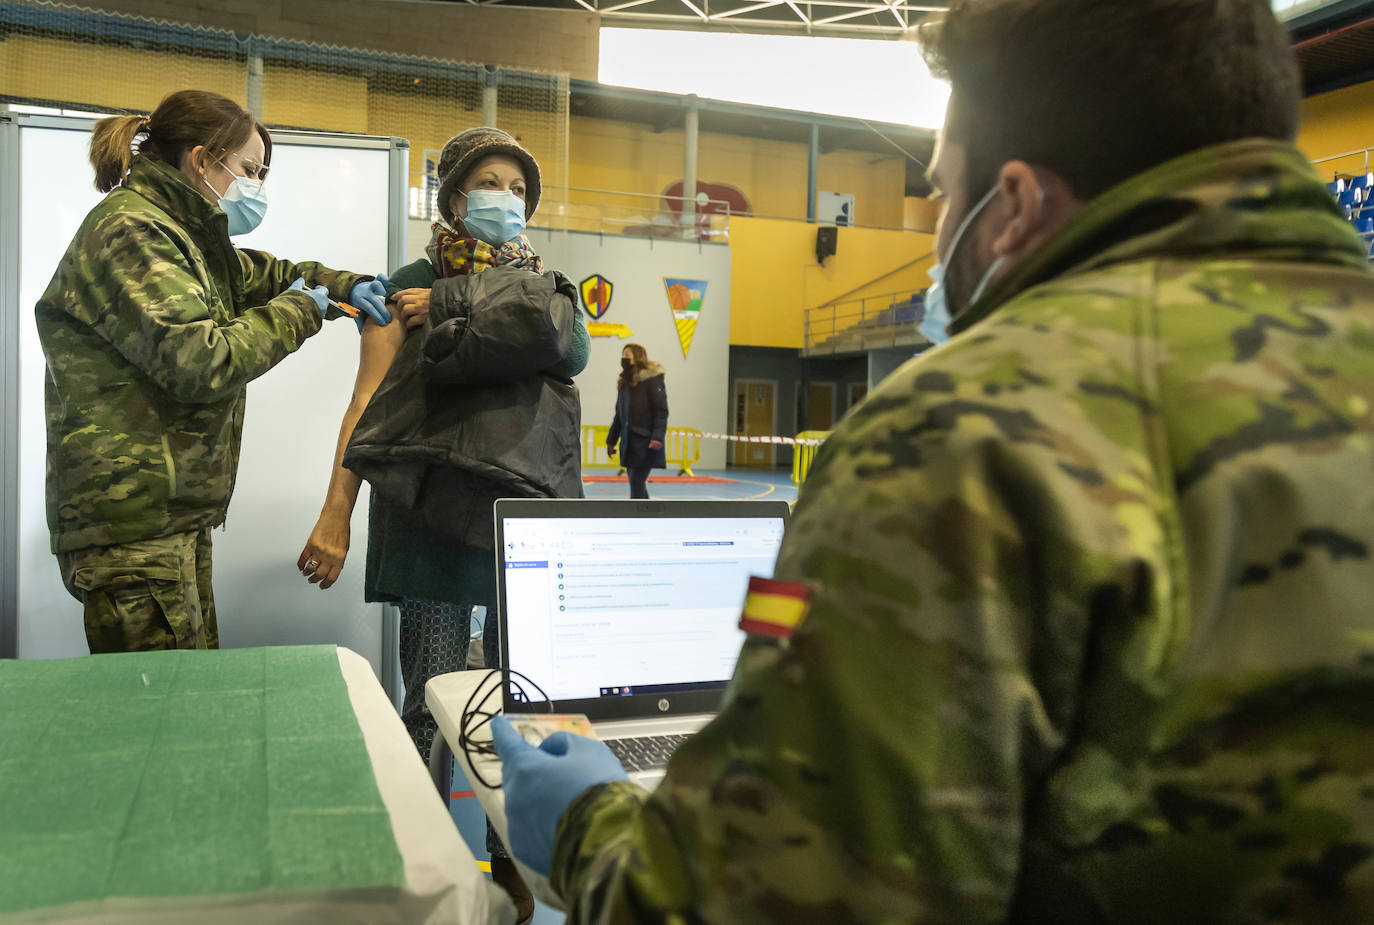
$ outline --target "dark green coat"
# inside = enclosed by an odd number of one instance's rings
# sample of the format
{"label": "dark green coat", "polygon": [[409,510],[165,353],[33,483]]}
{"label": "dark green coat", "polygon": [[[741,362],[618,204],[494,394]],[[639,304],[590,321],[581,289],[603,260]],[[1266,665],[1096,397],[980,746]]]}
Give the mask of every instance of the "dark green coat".
{"label": "dark green coat", "polygon": [[136,157],[129,177],[87,215],[35,309],[37,329],[47,362],[47,514],[54,552],[129,542],[222,524],[232,494],[242,433],[246,384],[272,368],[322,327],[320,313],[308,294],[284,291],[299,276],[311,285],[326,285],[335,299],[345,299],[362,276],[334,271],[316,263],[295,264],[257,251],[235,249],[227,236],[227,216],[192,187],[179,170],[149,159]]}

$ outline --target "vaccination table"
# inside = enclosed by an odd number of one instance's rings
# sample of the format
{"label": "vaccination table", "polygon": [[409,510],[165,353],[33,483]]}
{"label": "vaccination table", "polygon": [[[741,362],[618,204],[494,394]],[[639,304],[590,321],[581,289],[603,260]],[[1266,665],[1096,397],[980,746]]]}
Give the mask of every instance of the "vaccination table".
{"label": "vaccination table", "polygon": [[[489,820],[504,844],[509,844],[503,790],[486,786],[483,782],[497,784],[501,779],[501,761],[493,755],[475,755],[453,745],[461,741],[465,710],[495,713],[502,712],[501,686],[495,672],[487,670],[467,670],[436,676],[426,683],[426,702],[438,726],[432,743],[429,769],[433,787],[439,793],[448,793],[450,782],[450,758],[467,779]],[[517,858],[513,861],[534,896],[553,909],[564,910],[564,903],[553,889],[547,877],[532,870]],[[475,742],[491,742],[491,733],[487,723],[472,736]]]}
{"label": "vaccination table", "polygon": [[343,923],[497,923],[514,921],[514,908],[480,872],[367,660],[348,649],[316,646],[99,655],[67,660],[0,661],[0,922],[125,923],[132,925],[316,922]]}

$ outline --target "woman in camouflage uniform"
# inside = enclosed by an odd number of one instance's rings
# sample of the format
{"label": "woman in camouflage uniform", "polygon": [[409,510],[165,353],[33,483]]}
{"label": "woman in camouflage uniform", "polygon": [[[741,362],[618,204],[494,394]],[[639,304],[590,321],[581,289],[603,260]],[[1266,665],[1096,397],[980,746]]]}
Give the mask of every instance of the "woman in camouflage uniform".
{"label": "woman in camouflage uniform", "polygon": [[264,127],[230,99],[200,90],[170,94],[149,117],[121,116],[97,122],[90,147],[97,188],[109,194],[85,218],[34,312],[47,364],[47,518],[66,587],[81,603],[91,653],[171,648],[216,648],[218,637],[211,582],[211,528],[223,523],[234,484],[243,425],[246,384],[273,367],[320,329],[332,300],[349,302],[388,322],[382,281],[309,263],[296,264],[232,245],[229,236],[253,230],[266,210],[262,184],[270,165],[271,139]]}

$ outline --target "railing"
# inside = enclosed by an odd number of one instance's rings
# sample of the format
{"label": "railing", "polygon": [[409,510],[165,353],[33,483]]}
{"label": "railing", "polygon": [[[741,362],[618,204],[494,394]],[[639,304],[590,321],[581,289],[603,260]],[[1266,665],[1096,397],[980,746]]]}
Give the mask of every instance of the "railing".
{"label": "railing", "polygon": [[917,328],[924,316],[924,293],[904,290],[899,292],[835,302],[807,310],[805,318],[805,354],[810,355],[861,352],[875,348],[920,345],[927,342]]}
{"label": "railing", "polygon": [[1358,175],[1366,175],[1370,174],[1371,154],[1374,148],[1365,148],[1312,160],[1313,166],[1327,165],[1327,169],[1331,170],[1334,178],[1348,178]]}
{"label": "railing", "polygon": [[[799,486],[805,481],[816,455],[820,451],[820,446],[802,443],[794,445],[792,477],[793,484]],[[823,442],[831,436],[831,431],[804,431],[796,435],[798,441],[809,440],[818,440]]]}
{"label": "railing", "polygon": [[[680,476],[693,477],[692,465],[699,461],[702,432],[696,429],[684,428],[668,428],[665,435],[665,456],[669,468],[678,467]],[[616,469],[620,472],[624,471],[617,458],[607,453],[606,444],[610,429],[609,425],[583,425],[582,431],[581,469]]]}
{"label": "railing", "polygon": [[[684,213],[685,199],[678,197],[593,189],[543,186],[539,208],[531,222],[532,227],[537,228],[695,241],[702,243],[727,243],[729,238],[730,203],[722,200],[699,199],[692,203],[693,209],[690,219]],[[409,213],[411,218],[431,221],[438,217],[437,183],[432,176],[411,174]]]}

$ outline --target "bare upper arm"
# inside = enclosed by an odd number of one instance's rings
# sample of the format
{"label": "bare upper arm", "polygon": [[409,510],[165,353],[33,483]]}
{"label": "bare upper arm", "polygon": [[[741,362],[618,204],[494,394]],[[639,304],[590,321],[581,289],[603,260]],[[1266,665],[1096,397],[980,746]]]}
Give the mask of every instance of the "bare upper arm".
{"label": "bare upper arm", "polygon": [[381,383],[398,353],[407,333],[405,326],[398,320],[380,327],[369,318],[365,322],[361,337],[360,358],[354,391],[354,400],[366,403]]}

